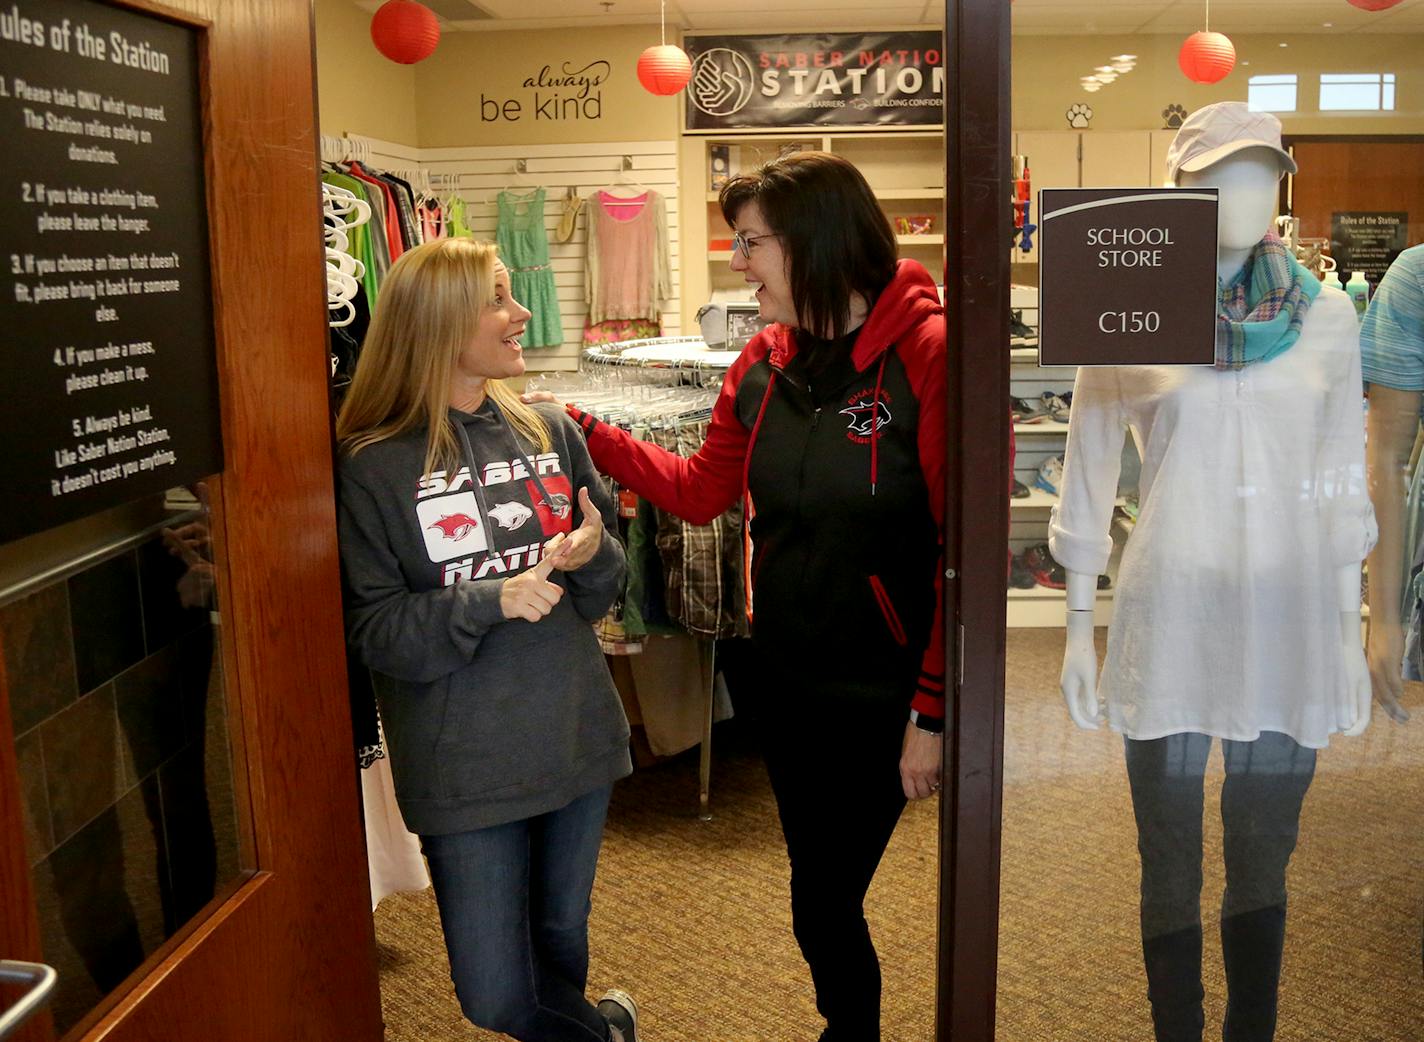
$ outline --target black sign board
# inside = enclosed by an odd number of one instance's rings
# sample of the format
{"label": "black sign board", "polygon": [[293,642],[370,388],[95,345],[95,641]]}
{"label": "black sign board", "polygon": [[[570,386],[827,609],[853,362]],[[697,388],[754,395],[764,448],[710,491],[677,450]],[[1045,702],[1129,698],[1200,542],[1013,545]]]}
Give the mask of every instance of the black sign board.
{"label": "black sign board", "polygon": [[1409,220],[1408,212],[1333,212],[1331,223],[1331,253],[1341,271],[1362,272],[1370,282],[1378,283],[1399,253],[1406,249]]}
{"label": "black sign board", "polygon": [[759,128],[941,127],[943,116],[944,75],[942,34],[936,30],[879,33],[758,36],[687,36],[683,44],[693,64],[693,76],[685,92],[686,130],[693,131]]}
{"label": "black sign board", "polygon": [[0,233],[8,285],[0,284],[0,339],[5,379],[0,395],[0,442],[5,448],[0,543],[215,473],[222,462],[211,301],[196,30],[88,0],[20,0],[0,8],[0,125],[7,148],[0,174]]}
{"label": "black sign board", "polygon": [[1217,193],[1215,188],[1045,189],[1040,194],[1040,258],[1039,353],[1041,365],[1110,365],[1213,364],[1217,299]]}

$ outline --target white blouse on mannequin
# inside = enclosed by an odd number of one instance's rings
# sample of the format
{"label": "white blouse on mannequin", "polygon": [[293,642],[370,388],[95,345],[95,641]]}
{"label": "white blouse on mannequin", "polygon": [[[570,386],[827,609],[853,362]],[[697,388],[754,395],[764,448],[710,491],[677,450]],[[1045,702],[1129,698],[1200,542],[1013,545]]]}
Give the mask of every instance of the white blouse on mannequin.
{"label": "white blouse on mannequin", "polygon": [[1098,691],[1112,728],[1142,741],[1188,730],[1248,742],[1265,730],[1285,733],[1306,747],[1325,747],[1329,734],[1350,728],[1358,710],[1347,686],[1340,635],[1338,569],[1364,559],[1377,531],[1365,484],[1361,375],[1356,314],[1346,294],[1325,286],[1310,307],[1297,342],[1280,357],[1235,371],[1201,367],[1084,367],[1077,372],[1061,499],[1049,523],[1052,554],[1069,571],[1094,575],[1106,570],[1124,427],[1132,431],[1142,457],[1139,518],[1123,555],[1106,660]]}

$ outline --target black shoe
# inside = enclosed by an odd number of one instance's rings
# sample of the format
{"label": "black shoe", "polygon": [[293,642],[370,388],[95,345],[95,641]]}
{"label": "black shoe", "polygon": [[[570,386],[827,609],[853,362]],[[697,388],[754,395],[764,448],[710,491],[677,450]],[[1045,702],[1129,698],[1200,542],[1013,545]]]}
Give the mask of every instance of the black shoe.
{"label": "black shoe", "polygon": [[1031,497],[1031,491],[1028,486],[1014,478],[1011,499],[1021,499]]}
{"label": "black shoe", "polygon": [[612,1030],[610,1036],[613,1042],[637,1042],[637,1007],[632,997],[622,990],[610,989],[597,1003],[597,1010],[608,1022]]}
{"label": "black shoe", "polygon": [[1013,310],[1009,322],[1010,341],[1011,347],[1033,347],[1038,345],[1038,334],[1033,328],[1024,323],[1021,310]]}
{"label": "black shoe", "polygon": [[1036,584],[1035,579],[1018,555],[1011,555],[1009,569],[1008,586],[1013,589],[1032,589]]}

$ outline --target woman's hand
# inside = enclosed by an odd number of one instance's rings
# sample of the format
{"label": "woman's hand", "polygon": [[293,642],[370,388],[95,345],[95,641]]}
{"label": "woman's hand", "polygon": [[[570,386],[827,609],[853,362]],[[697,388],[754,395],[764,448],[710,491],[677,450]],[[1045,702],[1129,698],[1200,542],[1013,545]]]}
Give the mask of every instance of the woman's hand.
{"label": "woman's hand", "polygon": [[922,731],[911,722],[907,722],[900,764],[900,772],[903,789],[907,798],[911,800],[927,798],[938,792],[941,786],[943,736]]}
{"label": "woman's hand", "polygon": [[565,407],[563,402],[559,401],[552,392],[546,391],[537,391],[521,394],[520,399],[526,404],[531,404],[541,402],[553,403],[561,409]]}
{"label": "woman's hand", "polygon": [[563,588],[549,581],[550,571],[564,561],[572,548],[572,543],[560,533],[546,545],[544,558],[534,567],[504,582],[500,592],[500,606],[505,619],[523,619],[530,622],[536,622],[548,615],[563,596]]}
{"label": "woman's hand", "polygon": [[560,571],[570,572],[580,568],[591,560],[601,546],[604,528],[602,515],[592,502],[586,486],[579,490],[579,502],[582,518],[581,526],[568,538],[567,551],[556,566]]}

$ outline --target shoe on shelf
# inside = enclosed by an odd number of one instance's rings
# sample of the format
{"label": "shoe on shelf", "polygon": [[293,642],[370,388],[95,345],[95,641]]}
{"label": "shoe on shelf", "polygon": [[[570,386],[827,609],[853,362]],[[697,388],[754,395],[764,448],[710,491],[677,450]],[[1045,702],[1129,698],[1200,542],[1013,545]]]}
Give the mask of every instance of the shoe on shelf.
{"label": "shoe on shelf", "polygon": [[1011,555],[1009,566],[1008,584],[1011,589],[1032,589],[1036,584],[1034,577],[1019,555]]}
{"label": "shoe on shelf", "polygon": [[1052,557],[1047,543],[1040,543],[1026,548],[1021,555],[1025,567],[1037,585],[1058,590],[1066,589],[1066,572]]}
{"label": "shoe on shelf", "polygon": [[1110,577],[1105,572],[1097,577],[1097,590],[1106,590],[1110,589],[1112,585]]}
{"label": "shoe on shelf", "polygon": [[1072,399],[1072,392],[1068,391],[1054,396],[1049,405],[1049,411],[1050,419],[1054,422],[1065,424],[1069,423]]}
{"label": "shoe on shelf", "polygon": [[1011,414],[1014,423],[1030,424],[1038,423],[1049,418],[1050,414],[1047,406],[1041,399],[1033,398],[1014,398],[1011,402]]}
{"label": "shoe on shelf", "polygon": [[1028,486],[1014,478],[1011,499],[1022,499],[1030,497],[1032,493]]}
{"label": "shoe on shelf", "polygon": [[1022,310],[1012,310],[1010,317],[1009,326],[1011,347],[1034,347],[1038,345],[1038,335],[1036,330],[1024,323]]}
{"label": "shoe on shelf", "polygon": [[629,994],[619,989],[609,989],[596,1005],[597,1010],[610,1025],[612,1042],[637,1042],[637,1005]]}
{"label": "shoe on shelf", "polygon": [[1055,496],[1059,495],[1063,477],[1063,457],[1055,456],[1045,460],[1039,469],[1034,482],[1035,486]]}

